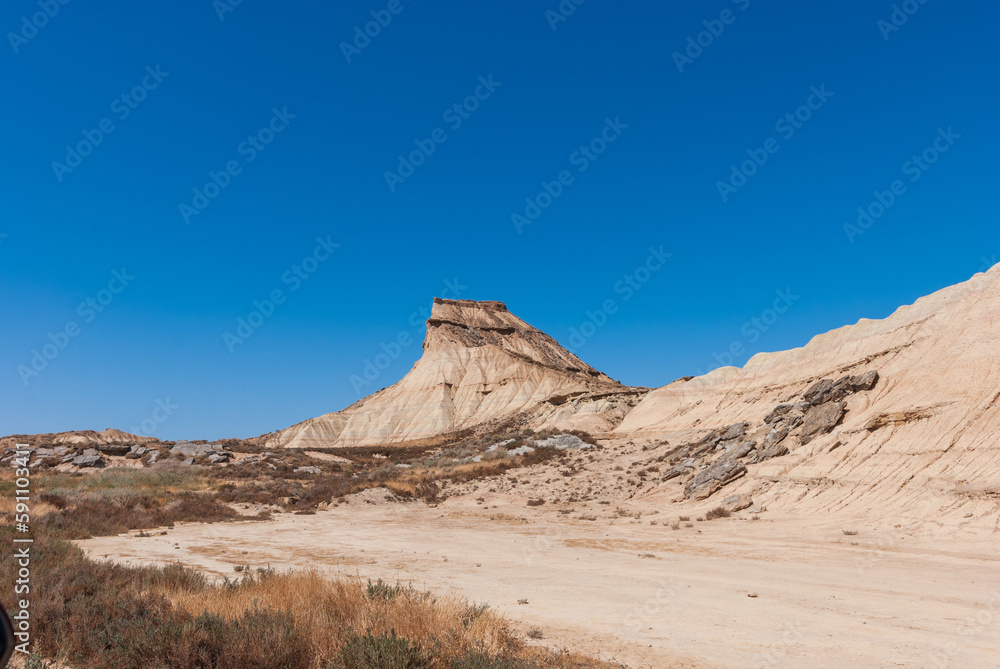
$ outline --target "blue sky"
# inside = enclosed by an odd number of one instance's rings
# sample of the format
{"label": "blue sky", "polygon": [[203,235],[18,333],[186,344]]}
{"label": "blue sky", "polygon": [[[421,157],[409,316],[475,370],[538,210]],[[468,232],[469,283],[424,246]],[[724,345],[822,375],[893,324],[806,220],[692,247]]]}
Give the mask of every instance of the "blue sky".
{"label": "blue sky", "polygon": [[[4,81],[0,261],[1,434],[116,427],[170,439],[258,435],[341,407],[402,377],[420,354],[424,320],[434,295],[503,300],[518,315],[572,347],[586,361],[625,383],[654,386],[728,362],[743,364],[753,352],[801,346],[813,335],[864,317],[883,318],[900,305],[971,276],[1000,255],[996,191],[999,134],[996,122],[999,9],[994,4],[911,0],[894,15],[892,2],[765,3],[753,0],[700,3],[600,2],[425,3],[418,0],[331,3],[195,2],[182,6],[14,0],[0,12],[0,71]],[[386,349],[368,385],[351,383]],[[881,215],[852,232],[860,208]],[[238,337],[239,318],[253,319],[250,337]]]}

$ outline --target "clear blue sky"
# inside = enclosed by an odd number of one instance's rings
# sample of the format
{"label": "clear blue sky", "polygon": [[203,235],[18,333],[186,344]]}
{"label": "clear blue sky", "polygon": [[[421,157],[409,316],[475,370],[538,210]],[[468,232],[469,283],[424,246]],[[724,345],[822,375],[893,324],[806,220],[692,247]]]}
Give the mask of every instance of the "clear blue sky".
{"label": "clear blue sky", "polygon": [[[362,393],[401,379],[419,355],[426,311],[436,295],[502,300],[518,315],[567,344],[591,313],[612,299],[615,313],[574,347],[586,361],[625,383],[655,386],[714,367],[734,343],[740,365],[754,352],[801,346],[813,335],[864,317],[878,318],[924,294],[968,278],[1000,253],[998,222],[998,7],[993,3],[927,1],[894,30],[892,2],[583,2],[569,17],[555,16],[559,2],[426,3],[421,0],[275,3],[246,0],[235,7],[204,0],[173,6],[72,1],[47,18],[37,1],[11,0],[0,13],[3,102],[0,268],[1,434],[147,425],[163,439],[252,436],[343,407],[361,396],[350,379],[401,335],[413,338]],[[284,300],[242,344],[223,337],[276,289]],[[895,182],[900,195],[862,235],[843,229]],[[734,191],[719,186],[741,162],[767,154],[768,159]],[[511,221],[544,189],[559,193],[528,226]],[[435,149],[401,182],[397,156],[420,149]],[[925,169],[906,163],[936,143],[947,150]],[[386,25],[345,50],[375,13]],[[788,288],[795,297],[781,315],[767,311]],[[226,187],[200,201],[211,170]],[[311,261],[319,238],[340,246]],[[671,257],[635,274],[660,247]]]}

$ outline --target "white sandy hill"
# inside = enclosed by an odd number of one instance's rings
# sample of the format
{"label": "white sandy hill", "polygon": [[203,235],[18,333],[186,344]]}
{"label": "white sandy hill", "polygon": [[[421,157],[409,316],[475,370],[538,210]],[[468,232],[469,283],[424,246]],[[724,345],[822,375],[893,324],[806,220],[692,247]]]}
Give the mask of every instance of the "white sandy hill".
{"label": "white sandy hill", "polygon": [[[927,518],[942,514],[958,515],[994,509],[1000,494],[1000,265],[965,282],[939,291],[901,308],[885,320],[863,320],[816,337],[801,349],[755,355],[743,369],[724,368],[686,382],[677,382],[650,392],[614,431],[619,437],[668,439],[671,444],[682,444],[704,434],[703,430],[723,428],[746,420],[758,438],[768,430],[762,421],[779,404],[802,402],[805,391],[817,381],[876,370],[881,378],[872,390],[848,395],[843,420],[831,431],[805,443],[788,437],[789,454],[748,465],[748,475],[722,488],[726,493],[751,491],[758,502],[828,511],[849,507],[855,512],[885,510]],[[675,481],[658,485],[657,491],[664,494]]]}
{"label": "white sandy hill", "polygon": [[556,341],[509,312],[503,303],[494,301],[448,300],[435,298],[421,358],[401,381],[335,413],[325,414],[263,438],[268,446],[302,448],[390,444],[429,438],[519,416],[534,423],[543,418],[564,427],[604,431],[614,426],[647,390],[628,388],[589,366],[561,346]]}

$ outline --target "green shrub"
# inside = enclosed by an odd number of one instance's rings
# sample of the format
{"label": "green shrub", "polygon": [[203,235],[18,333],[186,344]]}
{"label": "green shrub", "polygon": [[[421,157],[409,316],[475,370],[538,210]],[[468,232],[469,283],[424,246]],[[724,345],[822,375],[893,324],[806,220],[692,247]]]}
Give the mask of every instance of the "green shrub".
{"label": "green shrub", "polygon": [[429,669],[431,662],[420,647],[393,633],[376,636],[369,634],[362,636],[352,636],[341,649],[339,658],[327,666],[327,669]]}

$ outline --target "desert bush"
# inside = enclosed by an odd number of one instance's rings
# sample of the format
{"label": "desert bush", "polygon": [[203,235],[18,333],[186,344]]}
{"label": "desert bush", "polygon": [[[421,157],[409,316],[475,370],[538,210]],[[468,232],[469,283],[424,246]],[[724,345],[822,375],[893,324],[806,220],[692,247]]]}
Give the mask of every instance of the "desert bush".
{"label": "desert bush", "polygon": [[388,634],[356,636],[350,637],[341,649],[338,659],[327,665],[327,669],[428,669],[431,665],[431,660],[418,645],[397,636],[394,631]]}
{"label": "desert bush", "polygon": [[708,511],[705,515],[705,520],[712,520],[718,518],[727,518],[731,516],[732,512],[728,510],[721,506],[715,508]]}
{"label": "desert bush", "polygon": [[384,582],[380,578],[375,582],[368,580],[366,591],[369,600],[376,600],[389,601],[393,599],[404,590],[404,587],[398,583],[394,586]]}

